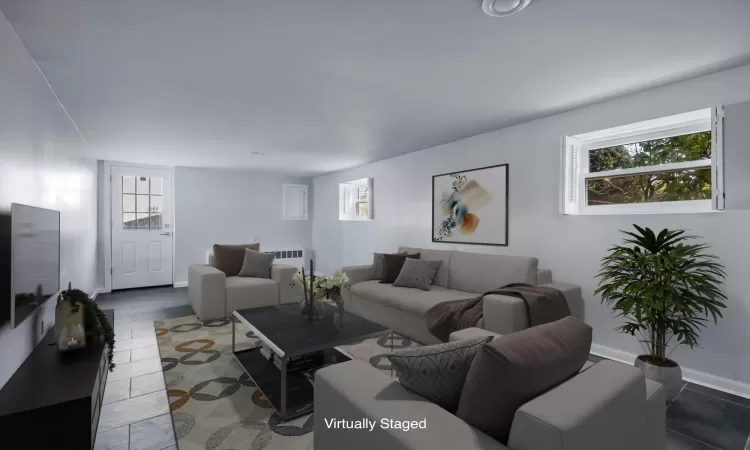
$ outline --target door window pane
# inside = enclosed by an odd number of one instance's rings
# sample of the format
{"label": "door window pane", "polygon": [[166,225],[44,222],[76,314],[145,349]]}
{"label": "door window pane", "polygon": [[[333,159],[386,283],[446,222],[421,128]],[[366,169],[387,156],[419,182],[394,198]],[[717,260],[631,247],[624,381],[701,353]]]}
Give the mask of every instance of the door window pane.
{"label": "door window pane", "polygon": [[139,195],[141,194],[137,195],[137,212],[142,213],[148,213],[150,205],[149,204],[149,196],[147,195]]}
{"label": "door window pane", "polygon": [[136,214],[132,213],[124,213],[123,216],[123,229],[128,230],[136,229]]}
{"label": "door window pane", "polygon": [[136,196],[131,194],[123,194],[122,199],[122,212],[128,212],[128,213],[132,212],[132,213],[136,212]]}
{"label": "door window pane", "polygon": [[157,230],[162,229],[162,215],[159,213],[152,213],[150,217],[150,227],[152,230],[157,229]]}
{"label": "door window pane", "polygon": [[162,183],[163,185],[162,178],[160,177],[151,177],[150,180],[150,194],[155,195],[163,195],[162,188]]}
{"label": "door window pane", "polygon": [[125,195],[125,193],[130,194],[135,194],[135,177],[133,176],[123,176],[122,179],[122,191]]}
{"label": "door window pane", "polygon": [[160,196],[151,196],[150,199],[150,212],[155,213],[161,213],[163,210],[163,198]]}
{"label": "door window pane", "polygon": [[149,214],[147,213],[138,213],[136,218],[137,226],[138,229],[149,229]]}
{"label": "door window pane", "polygon": [[149,192],[149,177],[139,176],[136,181],[137,193],[140,194],[148,194]]}

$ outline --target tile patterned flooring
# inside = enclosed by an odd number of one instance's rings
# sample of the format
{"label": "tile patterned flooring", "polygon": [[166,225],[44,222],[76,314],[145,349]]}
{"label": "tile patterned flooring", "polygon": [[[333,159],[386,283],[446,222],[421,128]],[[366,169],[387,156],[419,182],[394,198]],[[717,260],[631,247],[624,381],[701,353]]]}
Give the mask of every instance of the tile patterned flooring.
{"label": "tile patterned flooring", "polygon": [[116,367],[108,376],[95,445],[95,450],[169,450],[177,447],[153,323],[156,320],[195,314],[188,304],[187,289],[161,288],[132,290],[100,295],[96,300],[101,309],[115,309],[115,321],[114,325],[116,338],[114,360]]}
{"label": "tile patterned flooring", "polygon": [[[168,450],[177,449],[152,320],[186,316],[194,313],[188,304],[187,289],[161,288],[125,291],[99,296],[96,301],[103,309],[115,309],[116,350],[115,355],[117,366],[108,378],[95,449],[137,450]],[[750,400],[687,382],[680,394],[667,408],[667,450],[750,450]],[[601,360],[598,356],[591,355],[591,361]]]}

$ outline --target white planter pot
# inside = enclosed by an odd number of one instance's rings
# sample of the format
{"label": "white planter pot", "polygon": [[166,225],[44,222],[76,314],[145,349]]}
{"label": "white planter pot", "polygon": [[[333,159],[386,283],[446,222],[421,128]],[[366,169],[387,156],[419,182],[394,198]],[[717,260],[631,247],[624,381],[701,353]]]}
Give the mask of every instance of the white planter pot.
{"label": "white planter pot", "polygon": [[670,366],[660,366],[652,364],[648,361],[649,355],[640,355],[636,360],[634,365],[644,372],[645,377],[649,379],[660,383],[664,386],[666,395],[667,401],[673,400],[680,392],[683,386],[682,377],[682,372],[680,366],[672,360],[667,360]]}

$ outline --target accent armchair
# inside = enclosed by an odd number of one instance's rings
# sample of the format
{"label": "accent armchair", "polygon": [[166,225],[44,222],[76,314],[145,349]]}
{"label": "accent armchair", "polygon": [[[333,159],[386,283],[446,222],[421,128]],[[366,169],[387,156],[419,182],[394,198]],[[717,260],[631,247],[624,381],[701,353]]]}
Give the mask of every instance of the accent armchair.
{"label": "accent armchair", "polygon": [[302,293],[301,287],[294,285],[293,276],[297,271],[297,267],[281,264],[272,264],[271,269],[271,278],[263,278],[228,276],[213,265],[213,253],[208,253],[208,264],[196,264],[190,266],[188,277],[188,291],[189,301],[200,320],[208,320],[228,317],[236,310],[295,302]]}

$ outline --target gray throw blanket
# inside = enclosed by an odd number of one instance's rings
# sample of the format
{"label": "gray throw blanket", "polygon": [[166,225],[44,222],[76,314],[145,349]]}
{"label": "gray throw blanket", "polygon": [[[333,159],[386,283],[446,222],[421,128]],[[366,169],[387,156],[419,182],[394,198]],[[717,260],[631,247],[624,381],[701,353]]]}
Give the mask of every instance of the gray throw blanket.
{"label": "gray throw blanket", "polygon": [[443,342],[447,342],[451,333],[459,330],[476,326],[483,317],[483,300],[486,295],[502,295],[520,298],[524,301],[529,322],[531,327],[555,321],[570,315],[569,307],[563,293],[559,290],[554,288],[523,283],[512,283],[502,287],[486,292],[475,298],[443,302],[431,307],[426,313],[427,326],[430,332]]}

